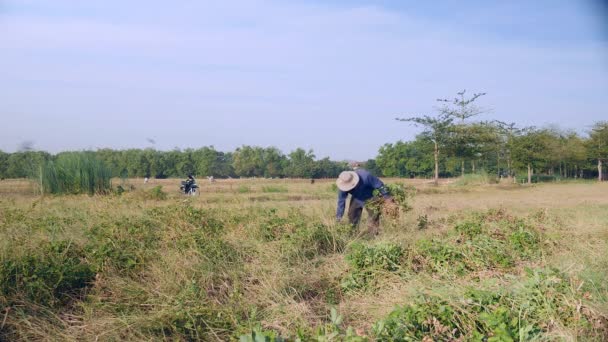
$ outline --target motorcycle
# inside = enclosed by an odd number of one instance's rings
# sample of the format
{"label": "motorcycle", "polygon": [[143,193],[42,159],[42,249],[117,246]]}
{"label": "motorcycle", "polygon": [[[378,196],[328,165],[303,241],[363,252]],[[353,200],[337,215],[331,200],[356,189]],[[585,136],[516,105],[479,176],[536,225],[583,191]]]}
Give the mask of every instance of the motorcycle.
{"label": "motorcycle", "polygon": [[185,193],[184,194],[193,196],[197,194],[198,185],[195,183],[190,183],[187,181],[182,181],[181,183],[180,190]]}

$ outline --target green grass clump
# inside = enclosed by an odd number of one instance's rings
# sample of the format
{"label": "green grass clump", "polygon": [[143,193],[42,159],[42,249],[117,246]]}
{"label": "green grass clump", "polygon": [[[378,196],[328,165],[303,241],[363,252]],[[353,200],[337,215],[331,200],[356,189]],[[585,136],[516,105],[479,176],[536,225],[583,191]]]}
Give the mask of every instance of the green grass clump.
{"label": "green grass clump", "polygon": [[55,241],[40,244],[37,248],[25,251],[9,250],[0,259],[0,293],[7,298],[9,303],[16,303],[23,300],[44,306],[55,307],[67,304],[72,297],[78,297],[81,290],[88,286],[95,276],[94,267],[85,261],[83,249],[69,241]]}
{"label": "green grass clump", "polygon": [[458,186],[462,187],[467,186],[483,185],[490,184],[496,184],[498,181],[495,175],[489,175],[484,169],[478,173],[466,174],[458,178],[456,182],[453,183],[454,186]]}
{"label": "green grass clump", "polygon": [[41,193],[46,194],[78,194],[87,193],[91,195],[96,194],[106,194],[112,192],[111,179],[111,170],[104,165],[102,161],[98,160],[93,153],[85,152],[71,152],[59,154],[55,160],[48,161],[41,166],[37,177],[40,187]]}
{"label": "green grass clump", "polygon": [[237,188],[237,192],[242,194],[245,193],[249,193],[251,192],[251,188],[247,186],[241,185]]}
{"label": "green grass clump", "polygon": [[417,272],[424,270],[433,273],[438,273],[448,277],[461,276],[469,272],[485,270],[501,270],[506,271],[522,262],[541,258],[545,252],[540,231],[533,223],[527,221],[506,216],[500,211],[489,211],[485,213],[478,213],[455,224],[445,237],[437,237],[418,240],[410,256],[411,269]]}
{"label": "green grass clump", "polygon": [[262,192],[267,193],[287,193],[288,191],[288,189],[286,187],[282,186],[263,186],[262,188]]}
{"label": "green grass clump", "polygon": [[149,260],[156,254],[158,246],[158,230],[155,226],[154,222],[146,218],[120,217],[117,219],[95,225],[87,232],[88,242],[85,248],[87,257],[99,272],[109,267],[120,272],[136,272],[142,269],[148,260]]}
{"label": "green grass clump", "polygon": [[608,330],[598,322],[606,320],[590,309],[582,310],[583,292],[571,286],[573,280],[553,269],[527,269],[525,277],[513,287],[496,291],[470,288],[459,297],[434,295],[420,296],[413,303],[394,309],[388,317],[376,323],[373,328],[374,337],[378,340],[403,341],[437,340],[504,341],[551,340],[558,336],[551,335],[563,328],[578,331],[580,335],[599,340],[607,336]]}
{"label": "green grass clump", "polygon": [[318,256],[325,255],[343,250],[345,241],[338,236],[331,233],[327,226],[319,223],[315,223],[293,231],[285,236],[280,245],[283,259],[291,263],[297,262],[305,260],[310,260]]}
{"label": "green grass clump", "polygon": [[373,246],[367,246],[360,243],[356,243],[350,246],[350,251],[345,257],[351,269],[350,273],[342,280],[341,285],[345,292],[357,289],[368,289],[381,273],[390,272],[400,272],[406,251],[401,246],[393,244],[381,244]]}
{"label": "green grass clump", "polygon": [[158,185],[149,190],[149,196],[151,199],[158,200],[166,200],[167,198],[167,193],[162,190],[162,186],[160,185]]}

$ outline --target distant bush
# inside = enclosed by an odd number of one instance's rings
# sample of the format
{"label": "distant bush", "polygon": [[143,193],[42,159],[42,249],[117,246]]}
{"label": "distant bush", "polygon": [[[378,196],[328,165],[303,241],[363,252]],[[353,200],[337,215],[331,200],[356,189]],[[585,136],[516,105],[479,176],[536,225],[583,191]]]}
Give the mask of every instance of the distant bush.
{"label": "distant bush", "polygon": [[238,193],[247,193],[251,192],[251,188],[247,186],[242,185],[238,187],[237,190]]}
{"label": "distant bush", "polygon": [[167,193],[164,192],[161,185],[158,185],[149,190],[149,196],[151,199],[158,200],[163,200],[167,199]]}
{"label": "distant bush", "polygon": [[58,194],[76,194],[87,193],[91,195],[96,194],[105,194],[111,192],[111,170],[104,165],[102,161],[98,160],[93,152],[72,152],[68,153],[59,154],[55,160],[50,160],[41,165],[38,177],[41,193]]}
{"label": "distant bush", "polygon": [[489,175],[484,169],[478,173],[470,174],[466,174],[458,178],[452,185],[461,186],[479,185],[492,184],[496,184],[498,181],[495,175]]}
{"label": "distant bush", "polygon": [[286,187],[282,186],[265,186],[263,187],[262,188],[262,192],[267,193],[284,193],[288,192],[288,189]]}
{"label": "distant bush", "polygon": [[[534,174],[533,174],[531,178],[532,183],[553,182],[560,181],[563,177],[556,175]],[[523,175],[518,175],[517,174],[516,179],[518,183],[527,183],[528,179],[527,174],[521,174]]]}

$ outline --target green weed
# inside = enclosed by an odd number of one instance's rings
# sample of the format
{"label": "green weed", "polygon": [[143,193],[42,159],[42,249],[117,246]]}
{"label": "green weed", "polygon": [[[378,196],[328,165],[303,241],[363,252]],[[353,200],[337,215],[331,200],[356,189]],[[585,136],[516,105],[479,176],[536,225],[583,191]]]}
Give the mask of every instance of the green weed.
{"label": "green weed", "polygon": [[78,297],[79,293],[94,279],[95,273],[92,266],[85,261],[83,249],[70,241],[42,242],[36,249],[25,251],[9,250],[2,258],[0,262],[0,293],[8,299],[10,303],[16,303],[23,299],[40,305],[53,307],[67,304],[74,297]]}
{"label": "green weed", "polygon": [[281,186],[263,186],[262,188],[262,192],[267,193],[287,193],[288,191],[289,190],[285,187]]}

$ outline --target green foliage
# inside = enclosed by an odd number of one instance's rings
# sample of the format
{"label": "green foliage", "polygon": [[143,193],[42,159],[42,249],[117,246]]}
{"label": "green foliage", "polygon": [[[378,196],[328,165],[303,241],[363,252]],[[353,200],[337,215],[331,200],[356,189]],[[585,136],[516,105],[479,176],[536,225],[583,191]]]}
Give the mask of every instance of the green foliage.
{"label": "green foliage", "polygon": [[111,171],[91,152],[73,152],[59,154],[55,159],[47,162],[41,166],[38,178],[40,187],[42,193],[59,194],[74,194],[87,193],[91,195],[96,194],[104,194],[111,191]]}
{"label": "green foliage", "polygon": [[118,185],[116,189],[115,188],[115,193],[120,196],[121,195],[126,191],[121,185]]}
{"label": "green foliage", "polygon": [[375,338],[381,340],[417,341],[425,339],[436,340],[448,340],[461,339],[475,341],[510,341],[540,339],[554,328],[559,326],[587,330],[591,336],[600,337],[604,332],[601,325],[594,326],[589,323],[596,316],[591,312],[581,313],[579,301],[582,295],[570,286],[571,279],[553,269],[527,269],[526,276],[519,286],[494,292],[481,289],[468,289],[461,300],[436,296],[420,296],[411,304],[396,308],[387,318],[376,323],[373,328]]}
{"label": "green foliage", "polygon": [[[394,218],[400,214],[412,210],[411,201],[416,191],[414,187],[403,184],[385,184],[385,188],[388,192],[396,205],[397,211],[396,213],[385,212]],[[385,208],[385,204],[381,197],[379,190],[374,190],[375,199],[367,202],[366,207],[376,212],[388,211],[391,208]]]}
{"label": "green foliage", "polygon": [[185,287],[172,299],[167,311],[162,311],[155,319],[157,326],[155,330],[159,330],[158,335],[181,337],[190,340],[208,340],[212,338],[219,338],[217,331],[225,337],[228,335],[225,333],[235,330],[233,313],[227,308],[216,304],[209,300],[206,289],[200,286],[197,283],[193,282]]}
{"label": "green foliage", "polygon": [[484,169],[480,173],[470,174],[466,174],[463,176],[459,177],[457,181],[452,184],[458,186],[468,186],[477,185],[494,184],[498,182],[495,175],[490,176]]}
{"label": "green foliage", "polygon": [[288,192],[288,189],[286,187],[282,186],[263,186],[262,188],[262,192],[267,193],[284,193]]}
{"label": "green foliage", "polygon": [[158,238],[157,230],[152,221],[146,219],[142,219],[127,217],[121,217],[114,220],[98,224],[92,227],[86,234],[89,239],[85,248],[87,259],[90,261],[97,271],[102,271],[109,267],[120,272],[134,272],[142,269],[148,260],[155,255]]}
{"label": "green foliage", "polygon": [[285,339],[273,331],[261,329],[259,326],[254,329],[248,334],[241,335],[239,339],[240,342],[278,342],[295,340],[296,341],[307,341],[330,342],[334,341],[353,342],[363,342],[368,341],[368,339],[359,335],[350,327],[345,329],[343,326],[343,318],[333,306],[330,310],[329,322],[318,328],[313,332],[298,331],[296,339]]}
{"label": "green foliage", "polygon": [[345,242],[337,236],[331,234],[327,227],[319,223],[314,223],[288,233],[282,241],[281,246],[281,251],[285,259],[289,262],[313,259],[315,257],[343,250]]}
{"label": "green foliage", "polygon": [[381,170],[381,174],[390,177],[401,177],[424,176],[428,176],[433,174],[434,161],[433,160],[433,146],[431,142],[425,140],[417,139],[410,142],[399,141],[393,144],[385,144],[379,150],[375,165]]}
{"label": "green foliage", "polygon": [[248,334],[244,334],[239,337],[239,342],[283,342],[287,341],[287,340],[279,336],[276,332],[272,331],[264,330],[259,327],[254,329]]}
{"label": "green foliage", "polygon": [[454,307],[450,305],[447,301],[434,297],[420,297],[413,304],[397,308],[391,312],[387,318],[376,323],[373,327],[374,336],[379,340],[402,341],[420,341],[426,338],[433,340],[454,340],[460,338],[462,334],[461,328],[462,322]]}
{"label": "green foliage", "polygon": [[386,184],[385,186],[391,196],[402,212],[406,212],[412,210],[411,203],[414,196],[416,190],[414,187],[403,184]]}
{"label": "green foliage", "polygon": [[401,270],[405,251],[401,246],[393,244],[383,244],[372,246],[367,246],[360,243],[355,243],[350,246],[349,252],[345,257],[351,268],[349,274],[342,279],[341,286],[345,291],[349,291],[357,289],[367,289],[377,278],[380,272],[397,272]]}
{"label": "green foliage", "polygon": [[523,220],[506,216],[500,211],[489,211],[486,213],[476,214],[455,224],[453,233],[444,238],[421,239],[416,244],[411,256],[411,268],[417,272],[423,270],[448,276],[461,275],[473,271],[492,269],[507,269],[513,267],[519,262],[540,257],[543,253],[540,231],[531,224]]}
{"label": "green foliage", "polygon": [[317,256],[343,250],[345,244],[344,239],[338,234],[334,234],[324,225],[320,223],[312,221],[297,210],[292,210],[285,216],[279,215],[276,208],[270,208],[259,212],[262,219],[257,225],[257,230],[251,232],[258,238],[264,241],[280,241],[279,247],[284,260],[291,263],[311,259]]}
{"label": "green foliage", "polygon": [[148,195],[148,196],[150,199],[159,200],[166,200],[167,198],[167,193],[164,192],[161,185],[158,185],[149,190]]}
{"label": "green foliage", "polygon": [[17,302],[21,300],[26,300],[40,305],[52,307],[68,304],[72,297],[79,295],[81,290],[85,288],[94,279],[95,273],[91,265],[84,261],[84,253],[82,249],[70,241],[54,241],[40,244],[36,249],[24,251],[12,250],[7,251],[0,261],[0,293],[12,302]]}
{"label": "green foliage", "polygon": [[427,228],[429,223],[427,214],[418,216],[417,221],[417,227],[419,230],[423,230]]}
{"label": "green foliage", "polygon": [[247,186],[241,185],[237,188],[237,192],[243,194],[243,193],[247,193],[251,192],[251,188]]}

